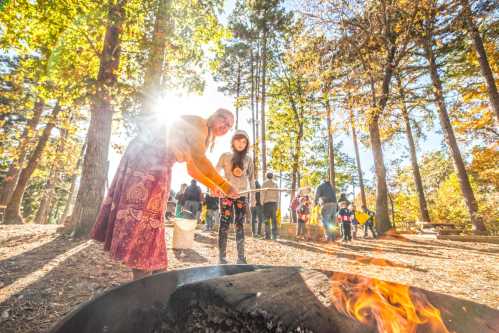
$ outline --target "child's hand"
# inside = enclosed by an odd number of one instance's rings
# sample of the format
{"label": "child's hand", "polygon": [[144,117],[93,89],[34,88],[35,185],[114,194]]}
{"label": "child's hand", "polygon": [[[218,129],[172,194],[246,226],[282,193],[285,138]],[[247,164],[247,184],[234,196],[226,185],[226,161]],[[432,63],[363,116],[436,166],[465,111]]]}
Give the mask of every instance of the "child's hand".
{"label": "child's hand", "polygon": [[219,198],[224,197],[224,193],[218,188],[212,188],[211,190],[211,194],[214,198],[215,197]]}

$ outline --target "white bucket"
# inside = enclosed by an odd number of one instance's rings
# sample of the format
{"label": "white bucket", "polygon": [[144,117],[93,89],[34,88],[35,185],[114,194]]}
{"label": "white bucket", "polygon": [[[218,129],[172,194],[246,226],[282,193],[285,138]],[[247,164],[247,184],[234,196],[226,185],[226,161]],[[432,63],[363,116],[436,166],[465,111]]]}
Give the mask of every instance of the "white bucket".
{"label": "white bucket", "polygon": [[174,225],[173,239],[172,248],[175,249],[192,249],[193,245],[194,237],[194,232],[197,224],[197,220],[193,219],[187,219],[177,218],[173,221]]}

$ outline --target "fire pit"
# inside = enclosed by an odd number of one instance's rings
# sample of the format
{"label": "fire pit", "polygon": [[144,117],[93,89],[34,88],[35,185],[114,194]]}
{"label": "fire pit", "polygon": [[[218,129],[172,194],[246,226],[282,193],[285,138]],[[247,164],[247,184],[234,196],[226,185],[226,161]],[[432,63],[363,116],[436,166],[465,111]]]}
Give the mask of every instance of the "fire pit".
{"label": "fire pit", "polygon": [[52,333],[149,332],[153,333],[174,332],[331,332],[353,333],[370,332],[481,332],[499,332],[499,312],[483,305],[420,289],[349,274],[301,269],[294,267],[279,267],[240,265],[201,267],[162,273],[112,289],[75,310],[53,328]]}

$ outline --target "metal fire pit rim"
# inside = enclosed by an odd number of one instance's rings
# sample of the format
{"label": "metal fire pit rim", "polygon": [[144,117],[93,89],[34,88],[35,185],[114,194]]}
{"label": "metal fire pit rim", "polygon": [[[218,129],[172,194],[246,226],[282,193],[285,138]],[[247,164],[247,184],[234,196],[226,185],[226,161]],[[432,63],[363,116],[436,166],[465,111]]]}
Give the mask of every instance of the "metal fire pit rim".
{"label": "metal fire pit rim", "polygon": [[[199,266],[173,270],[157,273],[140,279],[127,282],[111,288],[80,304],[73,309],[54,324],[46,333],[60,333],[64,326],[92,304],[111,295],[119,290],[124,290],[132,286],[142,283],[144,284],[146,281],[160,278],[168,275],[189,277],[189,275],[194,276],[196,271],[205,271],[221,269],[225,270],[227,274],[217,275],[204,279],[195,279],[188,281],[184,281],[177,284],[176,288],[189,284],[224,276],[238,274],[262,269],[277,268],[295,268],[300,269],[300,266],[283,266],[261,265],[255,265],[247,264],[243,265],[239,264],[227,264],[223,265],[219,265]],[[237,272],[238,268],[243,270]],[[247,271],[243,269],[247,267]],[[234,269],[234,273],[230,271]]]}

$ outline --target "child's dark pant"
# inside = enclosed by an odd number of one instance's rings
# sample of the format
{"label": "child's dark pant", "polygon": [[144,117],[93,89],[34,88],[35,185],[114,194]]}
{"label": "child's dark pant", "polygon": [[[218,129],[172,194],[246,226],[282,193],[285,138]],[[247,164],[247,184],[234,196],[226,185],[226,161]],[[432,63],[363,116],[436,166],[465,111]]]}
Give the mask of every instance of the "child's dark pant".
{"label": "child's dark pant", "polygon": [[350,240],[352,239],[351,234],[351,222],[344,222],[346,221],[342,222],[343,232],[343,240]]}
{"label": "child's dark pant", "polygon": [[376,233],[374,229],[373,222],[369,220],[364,224],[364,237],[368,237],[368,230],[371,230],[371,232],[373,236],[373,238],[375,238],[377,237]]}
{"label": "child's dark pant", "polygon": [[219,238],[218,242],[219,248],[219,257],[225,259],[226,257],[226,252],[228,232],[231,223],[235,222],[236,241],[238,256],[239,259],[245,259],[244,246],[244,221],[246,210],[246,197],[241,197],[236,199],[225,198],[221,199],[221,211],[219,231]]}
{"label": "child's dark pant", "polygon": [[305,221],[298,219],[297,230],[297,236],[304,236],[305,234]]}

